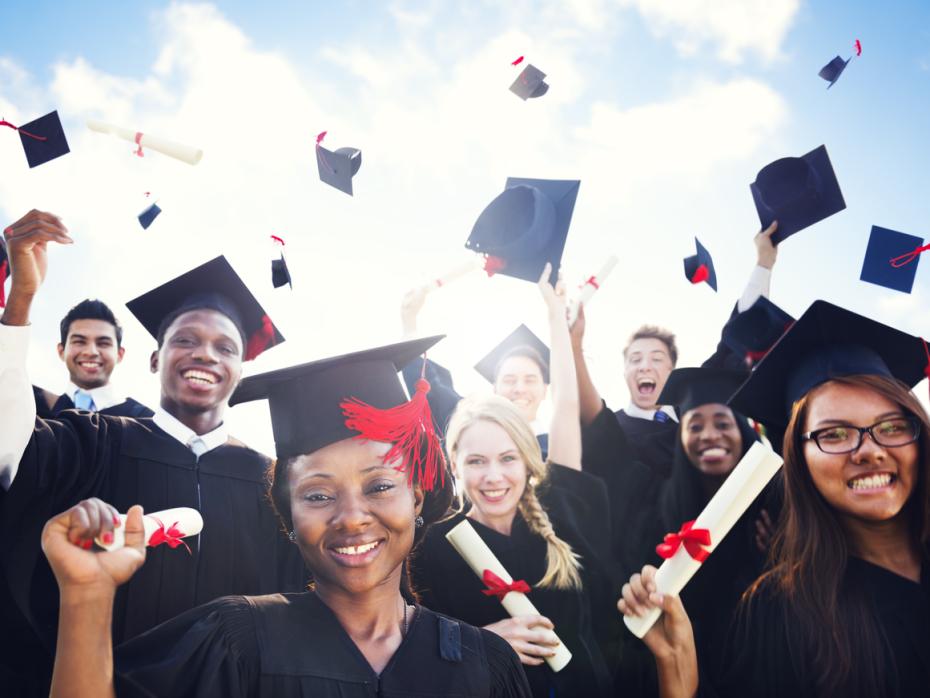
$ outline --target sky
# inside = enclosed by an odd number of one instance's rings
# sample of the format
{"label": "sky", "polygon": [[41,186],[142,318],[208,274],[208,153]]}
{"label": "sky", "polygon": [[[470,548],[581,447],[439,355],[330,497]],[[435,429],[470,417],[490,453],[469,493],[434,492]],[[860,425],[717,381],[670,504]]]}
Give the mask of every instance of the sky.
{"label": "sky", "polygon": [[[858,280],[872,224],[930,238],[926,124],[930,122],[930,5],[915,0],[893,3],[781,0],[590,0],[483,2],[222,2],[37,2],[7,6],[0,19],[0,116],[19,124],[58,109],[72,153],[30,171],[14,132],[0,132],[0,220],[4,227],[35,207],[62,217],[77,244],[51,250],[49,275],[34,304],[29,373],[34,383],[60,392],[68,377],[55,352],[59,319],[82,297],[100,297],[116,310],[125,328],[126,357],[113,376],[119,390],[155,406],[159,382],[147,369],[154,342],[122,305],[139,294],[221,253],[228,256],[288,340],[245,367],[246,375],[400,339],[399,308],[404,292],[470,260],[465,241],[477,216],[512,176],[582,181],[561,270],[572,289],[614,253],[621,261],[589,306],[585,346],[596,385],[616,409],[628,402],[620,354],[626,337],[643,322],[665,325],[678,335],[680,366],[697,365],[710,354],[756,260],[752,238],[760,226],[747,186],[767,163],[827,145],[848,209],[787,240],[780,247],[770,297],[795,316],[820,297],[916,334],[930,334],[930,271],[919,268],[913,294],[902,294]],[[418,323],[422,334],[448,334],[430,356],[451,368],[462,393],[489,389],[471,366],[522,321],[546,339],[545,310],[537,288],[528,283],[477,272],[430,295]],[[86,129],[86,119],[98,119],[199,147],[205,156],[195,167],[152,153],[135,158],[132,145]],[[363,160],[352,198],[319,182],[313,140],[324,129],[328,147],[359,147]],[[274,452],[266,407],[260,403],[235,407],[227,419],[234,434],[260,451]],[[508,91],[519,55],[546,72],[550,90],[543,98],[523,102]],[[720,292],[685,280],[681,260],[692,253],[696,235],[714,256]],[[269,236],[283,237],[294,288],[272,289],[269,262],[277,253]],[[830,90],[816,72],[834,56],[851,57],[856,38],[864,49]],[[156,196],[164,212],[147,231],[135,219],[147,204],[144,191]]]}

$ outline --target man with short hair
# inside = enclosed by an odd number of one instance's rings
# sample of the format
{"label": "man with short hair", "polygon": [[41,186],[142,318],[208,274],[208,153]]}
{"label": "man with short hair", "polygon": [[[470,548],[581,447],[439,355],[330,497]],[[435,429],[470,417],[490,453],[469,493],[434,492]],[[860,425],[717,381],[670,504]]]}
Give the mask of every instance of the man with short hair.
{"label": "man with short hair", "polygon": [[65,392],[59,396],[33,385],[38,417],[52,418],[64,409],[82,409],[111,415],[133,417],[152,417],[154,412],[132,398],[121,397],[115,393],[110,379],[115,366],[122,361],[126,350],[122,345],[122,328],[111,309],[99,299],[85,299],[70,309],[60,323],[60,342],[57,346],[58,356],[65,364],[69,373],[69,381]]}

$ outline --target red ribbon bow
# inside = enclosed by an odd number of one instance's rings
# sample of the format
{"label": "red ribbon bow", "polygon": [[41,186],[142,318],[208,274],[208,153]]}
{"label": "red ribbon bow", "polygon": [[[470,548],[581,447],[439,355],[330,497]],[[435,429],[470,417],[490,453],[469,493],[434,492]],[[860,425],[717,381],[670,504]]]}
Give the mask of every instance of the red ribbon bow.
{"label": "red ribbon bow", "polygon": [[483,573],[482,579],[487,588],[481,592],[488,596],[495,596],[501,601],[509,592],[514,592],[526,594],[531,591],[530,586],[523,580],[515,580],[509,584],[490,570],[486,569]]}
{"label": "red ribbon bow", "polygon": [[685,549],[692,558],[699,562],[705,561],[710,553],[702,547],[712,544],[709,529],[693,529],[694,521],[689,521],[684,523],[678,533],[669,533],[665,535],[663,542],[656,547],[657,553],[664,559],[672,558],[683,544]]}
{"label": "red ribbon bow", "polygon": [[184,534],[181,530],[177,528],[178,522],[176,522],[166,529],[164,523],[153,516],[153,519],[158,522],[159,527],[149,538],[147,545],[153,547],[163,544],[166,544],[173,549],[183,545],[191,555],[191,550],[183,539]]}
{"label": "red ribbon bow", "polygon": [[39,141],[47,141],[47,137],[33,134],[22,129],[5,120],[6,119],[0,119],[0,126],[6,126],[15,130],[22,134]]}
{"label": "red ribbon bow", "polygon": [[490,277],[506,268],[507,264],[506,260],[492,255],[486,255],[484,270],[487,274]]}
{"label": "red ribbon bow", "polygon": [[144,157],[144,154],[141,142],[144,134],[141,132],[136,132],[134,141],[138,147],[134,154],[140,157]]}
{"label": "red ribbon bow", "polygon": [[599,290],[599,284],[595,276],[592,276],[587,279],[582,286],[587,285],[591,285],[594,289]]}

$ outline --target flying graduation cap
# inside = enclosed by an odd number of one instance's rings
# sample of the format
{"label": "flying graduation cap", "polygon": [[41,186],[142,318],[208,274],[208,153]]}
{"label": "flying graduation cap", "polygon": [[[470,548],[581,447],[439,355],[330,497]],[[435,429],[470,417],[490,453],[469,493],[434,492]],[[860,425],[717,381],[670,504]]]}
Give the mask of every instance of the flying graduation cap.
{"label": "flying graduation cap", "polygon": [[537,282],[547,262],[552,264],[550,281],[554,284],[558,277],[558,272],[580,184],[579,180],[552,180],[508,178],[504,190],[486,207],[477,220],[465,245],[468,249],[487,255],[486,271],[490,274],[498,273],[533,282]]}
{"label": "flying graduation cap", "polygon": [[919,237],[873,225],[863,263],[860,280],[905,293],[911,293],[917,272],[920,254],[930,247],[924,245],[924,240]]}
{"label": "flying graduation cap", "polygon": [[280,258],[271,261],[272,283],[274,288],[278,288],[286,284],[292,289],[292,283],[291,278],[283,252],[284,240],[276,235],[271,235],[272,240],[276,243],[281,246]]}
{"label": "flying graduation cap", "polygon": [[500,365],[507,359],[513,356],[525,356],[540,364],[544,383],[548,384],[550,380],[549,364],[550,360],[550,349],[539,337],[523,324],[521,324],[474,366],[475,370],[490,383],[495,384]]}
{"label": "flying graduation cap", "polygon": [[758,172],[755,182],[749,184],[763,231],[777,219],[779,225],[771,237],[773,244],[777,244],[788,237],[846,208],[845,202],[825,146],[821,146],[802,156],[782,158],[771,163]]}
{"label": "flying graduation cap", "polygon": [[143,229],[148,229],[150,226],[162,211],[162,209],[158,206],[156,202],[154,202],[138,215],[138,220]]}
{"label": "flying graduation cap", "polygon": [[[549,86],[544,80],[547,75],[531,64],[527,64],[510,87],[510,91],[525,101],[528,99],[540,97],[547,93]],[[516,65],[522,62],[523,58],[522,56],[512,63]]]}
{"label": "flying graduation cap", "polygon": [[[818,76],[825,80],[829,83],[827,89],[834,85],[846,68],[852,59],[852,56],[848,59],[844,60],[840,56],[836,56],[819,71]],[[861,43],[857,38],[855,44],[856,56],[861,55]]]}
{"label": "flying graduation cap", "polygon": [[782,336],[795,322],[794,318],[764,296],[760,296],[753,305],[746,310],[733,316],[725,325],[722,332],[722,342],[740,357],[744,357],[750,366],[763,358]]}
{"label": "flying graduation cap", "polygon": [[359,171],[362,161],[361,150],[354,148],[346,147],[331,151],[322,146],[321,143],[327,132],[323,131],[317,136],[316,145],[316,154],[320,179],[325,183],[351,196],[353,195],[352,177]]}
{"label": "flying graduation cap", "polygon": [[18,127],[5,120],[0,120],[0,126],[5,126],[18,131],[29,167],[33,168],[71,152],[60,120],[57,111],[53,111],[33,121]]}
{"label": "flying graduation cap", "polygon": [[[712,258],[707,249],[706,249],[695,236],[695,241],[697,253],[695,255],[684,258],[684,265],[685,275],[692,284],[697,284],[705,281],[716,293],[717,289],[717,280]],[[661,404],[671,404],[669,403],[658,403]]]}

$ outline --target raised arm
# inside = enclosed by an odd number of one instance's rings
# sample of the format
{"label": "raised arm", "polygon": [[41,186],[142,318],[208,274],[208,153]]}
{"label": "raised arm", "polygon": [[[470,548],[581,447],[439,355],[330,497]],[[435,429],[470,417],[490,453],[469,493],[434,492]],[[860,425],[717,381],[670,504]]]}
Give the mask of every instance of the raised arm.
{"label": "raised arm", "polygon": [[753,269],[746,287],[737,304],[737,312],[743,312],[753,305],[759,297],[769,297],[771,274],[777,258],[777,247],[771,242],[771,236],[777,229],[777,221],[773,221],[769,227],[755,235],[754,240],[757,253],[756,265]]}
{"label": "raised arm", "polygon": [[36,412],[33,390],[26,371],[31,304],[45,276],[47,268],[47,246],[50,241],[69,245],[72,241],[60,220],[52,214],[33,210],[5,229],[4,236],[11,267],[11,291],[0,322],[0,429],[0,486],[8,490],[14,479],[34,425]]}
{"label": "raised arm", "polygon": [[570,329],[570,340],[579,394],[580,418],[582,426],[589,426],[602,410],[603,405],[601,397],[594,385],[587,367],[582,347],[585,328],[585,317],[583,305],[579,306],[577,319]]}
{"label": "raised arm", "polygon": [[550,331],[550,391],[553,409],[548,441],[548,457],[550,461],[577,470],[581,470],[581,432],[579,420],[579,397],[568,327],[564,288],[554,289],[549,282],[550,267],[548,263],[537,285],[547,306]]}

